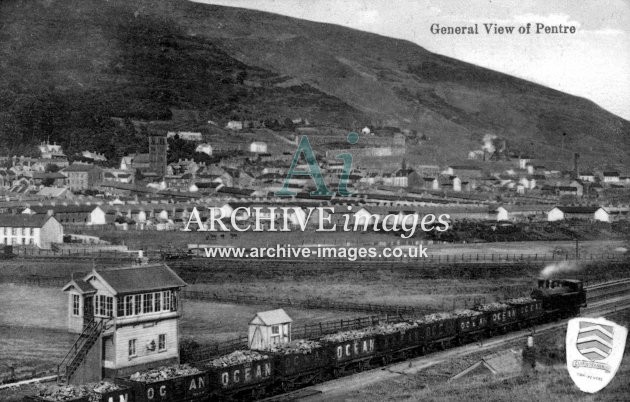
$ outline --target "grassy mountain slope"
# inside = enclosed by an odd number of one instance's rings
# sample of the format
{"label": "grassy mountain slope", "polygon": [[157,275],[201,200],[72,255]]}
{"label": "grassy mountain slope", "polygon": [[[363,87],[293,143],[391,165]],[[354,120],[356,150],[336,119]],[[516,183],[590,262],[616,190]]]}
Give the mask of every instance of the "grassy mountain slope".
{"label": "grassy mountain slope", "polygon": [[588,100],[566,94],[517,78],[429,52],[413,43],[331,25],[299,20],[256,11],[188,3],[184,6],[179,4],[174,14],[187,21],[188,32],[217,40],[229,52],[241,60],[301,79],[343,100],[378,119],[417,129],[434,140],[443,159],[465,156],[467,150],[476,148],[486,132],[507,137],[513,147],[546,158],[570,160],[573,152],[580,152],[585,162],[600,165],[604,162],[627,166],[630,161],[630,123],[604,110]]}
{"label": "grassy mountain slope", "polygon": [[[256,119],[306,116],[322,121],[350,124],[354,120],[365,120],[365,115],[345,103],[306,84],[286,88],[262,84],[283,79],[275,73],[236,60],[210,41],[203,38],[187,35],[178,22],[167,15],[136,13],[127,4],[96,1],[53,1],[49,2],[9,1],[0,3],[0,90],[2,94],[0,122],[0,144],[12,152],[25,153],[29,145],[46,138],[62,143],[70,153],[87,149],[100,151],[111,157],[146,148],[146,133],[135,131],[130,120],[167,120],[171,118],[170,108],[199,110],[203,116],[220,122],[232,118]],[[109,117],[121,117],[126,124],[115,124]]]}
{"label": "grassy mountain slope", "polygon": [[[168,107],[195,108],[219,116],[301,115],[352,129],[368,122],[412,128],[431,138],[413,151],[442,162],[464,157],[470,149],[479,149],[481,138],[488,133],[508,138],[512,147],[545,158],[569,161],[573,152],[581,152],[584,164],[630,166],[630,123],[586,100],[519,79],[432,53],[413,43],[340,27],[249,10],[192,3],[184,0],[87,0],[9,1],[0,2],[0,140],[15,148],[17,140],[29,142],[46,135],[63,140],[67,132],[94,133],[94,126],[109,134],[96,137],[139,139],[116,132],[104,116],[153,119],[169,118]],[[101,140],[114,152],[121,147]],[[251,80],[265,85],[252,87]]]}

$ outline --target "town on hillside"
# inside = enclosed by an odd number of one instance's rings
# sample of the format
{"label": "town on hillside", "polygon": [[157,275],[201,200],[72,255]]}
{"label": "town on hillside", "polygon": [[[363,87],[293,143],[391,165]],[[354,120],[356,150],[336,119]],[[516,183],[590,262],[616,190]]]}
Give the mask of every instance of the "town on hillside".
{"label": "town on hillside", "polygon": [[[451,164],[423,164],[408,153],[409,142],[422,137],[406,128],[366,126],[359,131],[360,147],[342,143],[340,134],[315,125],[305,119],[297,118],[290,121],[293,131],[265,129],[263,122],[228,120],[222,129],[235,135],[239,142],[220,141],[206,133],[190,131],[152,132],[146,136],[148,152],[128,154],[112,161],[94,150],[86,150],[79,154],[66,155],[61,145],[44,141],[38,146],[39,157],[5,156],[0,157],[0,203],[0,243],[17,248],[69,248],[68,244],[86,243],[84,249],[94,248],[94,236],[81,236],[85,228],[109,227],[115,230],[181,231],[195,206],[205,221],[211,209],[234,208],[243,205],[265,207],[278,205],[309,206],[356,205],[355,217],[367,212],[374,215],[393,213],[406,214],[436,212],[448,214],[453,222],[501,223],[505,224],[575,220],[607,222],[628,221],[630,214],[630,174],[621,171],[581,168],[579,154],[575,153],[570,167],[555,161],[543,161],[510,149],[507,140],[494,136],[486,136],[478,149],[470,151],[467,159]],[[354,163],[346,179],[349,195],[311,196],[317,184],[310,176],[286,175],[295,156],[299,158],[295,170],[309,170],[303,154],[295,152],[302,136],[309,137],[327,188],[336,190],[344,172],[344,161],[335,157],[345,152],[353,155]],[[23,235],[32,227],[41,229],[47,215],[55,221],[60,230],[52,232],[40,230],[40,238]],[[275,195],[283,188],[293,194],[290,198]],[[217,123],[209,120],[208,125],[216,127]]]}

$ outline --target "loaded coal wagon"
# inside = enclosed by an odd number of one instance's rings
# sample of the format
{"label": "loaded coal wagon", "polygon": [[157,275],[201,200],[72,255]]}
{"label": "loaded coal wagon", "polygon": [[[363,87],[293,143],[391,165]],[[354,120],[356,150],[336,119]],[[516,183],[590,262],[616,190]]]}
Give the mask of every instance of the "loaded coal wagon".
{"label": "loaded coal wagon", "polygon": [[426,315],[415,321],[420,326],[420,332],[422,337],[421,352],[423,354],[431,350],[438,349],[443,349],[450,345],[457,335],[456,319],[449,313],[435,313],[433,314]]}
{"label": "loaded coal wagon", "polygon": [[488,322],[488,329],[491,336],[498,333],[505,333],[517,327],[518,321],[517,310],[515,306],[502,302],[495,302],[491,303],[483,304],[475,307],[475,310],[482,312],[486,315]]}
{"label": "loaded coal wagon", "polygon": [[322,346],[320,342],[308,340],[295,340],[289,343],[274,345],[264,352],[273,357],[274,376],[274,380],[276,384],[282,391],[286,391],[326,380],[328,376],[328,368],[330,358],[328,350]]}
{"label": "loaded coal wagon", "polygon": [[514,298],[505,300],[506,303],[516,308],[516,312],[518,320],[518,328],[525,328],[542,322],[544,315],[543,302],[529,297],[522,297],[520,298]]}
{"label": "loaded coal wagon", "polygon": [[210,395],[210,400],[241,399],[256,399],[268,393],[273,383],[273,360],[269,355],[249,350],[238,350],[217,358],[203,365],[202,368],[208,372],[211,390]]}
{"label": "loaded coal wagon", "polygon": [[376,358],[381,360],[381,364],[386,364],[392,361],[403,360],[420,352],[422,336],[421,328],[417,323],[409,321],[410,322],[388,323],[384,323],[371,327],[371,332],[375,335]]}
{"label": "loaded coal wagon", "polygon": [[460,309],[452,312],[451,314],[456,317],[456,327],[458,334],[458,343],[463,344],[471,341],[475,341],[487,336],[489,324],[489,318],[487,314],[479,311],[467,309]]}
{"label": "loaded coal wagon", "polygon": [[196,368],[185,365],[177,365],[173,366],[166,366],[134,373],[129,378],[116,378],[115,381],[118,385],[132,389],[135,396],[135,402],[176,401],[189,402],[206,400],[209,393],[209,381],[207,373]]}
{"label": "loaded coal wagon", "polygon": [[367,329],[352,330],[344,331],[333,334],[326,335],[320,338],[326,352],[329,356],[333,376],[337,377],[347,372],[357,371],[361,371],[369,368],[370,362],[375,356],[375,336]]}
{"label": "loaded coal wagon", "polygon": [[98,383],[92,383],[81,385],[50,385],[39,389],[37,394],[33,396],[27,396],[22,399],[26,402],[55,402],[59,401],[72,402],[132,402],[135,400],[133,390],[127,387],[122,386],[106,381],[102,381]]}

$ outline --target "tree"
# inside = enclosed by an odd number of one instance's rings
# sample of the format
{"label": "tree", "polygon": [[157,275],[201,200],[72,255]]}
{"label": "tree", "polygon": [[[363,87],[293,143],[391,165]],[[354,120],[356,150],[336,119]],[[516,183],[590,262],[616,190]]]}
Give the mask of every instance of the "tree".
{"label": "tree", "polygon": [[47,164],[45,168],[45,172],[56,173],[54,172],[59,172],[61,168],[57,165],[53,163],[49,163],[51,164]]}
{"label": "tree", "polygon": [[243,70],[244,71],[241,71],[237,74],[236,79],[237,83],[242,85],[247,77],[247,72]]}

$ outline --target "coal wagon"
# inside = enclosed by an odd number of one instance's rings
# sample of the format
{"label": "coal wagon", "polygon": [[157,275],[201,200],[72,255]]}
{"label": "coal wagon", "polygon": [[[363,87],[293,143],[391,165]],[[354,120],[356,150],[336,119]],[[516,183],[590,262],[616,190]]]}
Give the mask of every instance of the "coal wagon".
{"label": "coal wagon", "polygon": [[328,378],[329,371],[327,368],[329,364],[330,356],[329,350],[324,347],[320,342],[305,340],[297,340],[286,344],[278,345],[268,352],[273,358],[274,380],[278,386],[282,391],[286,391],[309,385],[323,381]]}
{"label": "coal wagon", "polygon": [[173,366],[171,367],[162,367],[141,372],[136,373],[129,377],[115,379],[116,384],[131,389],[135,397],[135,402],[156,402],[175,401],[190,402],[206,400],[209,393],[209,383],[208,373],[195,368],[180,366]]}
{"label": "coal wagon", "polygon": [[337,377],[347,372],[353,372],[365,370],[370,367],[370,362],[375,356],[375,337],[368,328],[363,329],[344,331],[324,336],[320,339],[329,358],[330,364],[330,368],[334,377]]}
{"label": "coal wagon", "polygon": [[267,394],[273,383],[273,360],[271,356],[254,351],[244,350],[246,351],[236,351],[213,360],[201,367],[208,372],[211,390],[210,395],[210,400],[245,399],[255,399]]}

